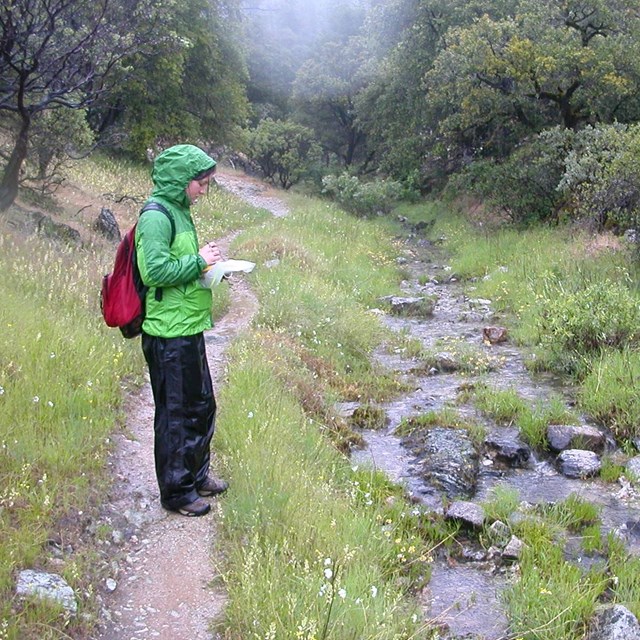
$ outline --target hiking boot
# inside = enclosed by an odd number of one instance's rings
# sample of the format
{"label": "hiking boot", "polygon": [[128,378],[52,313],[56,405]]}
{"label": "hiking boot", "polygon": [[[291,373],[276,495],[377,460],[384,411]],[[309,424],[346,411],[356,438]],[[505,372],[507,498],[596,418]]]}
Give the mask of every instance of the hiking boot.
{"label": "hiking boot", "polygon": [[210,505],[202,499],[198,498],[196,500],[177,509],[177,512],[185,516],[192,517],[196,517],[206,515],[210,510]]}
{"label": "hiking boot", "polygon": [[212,478],[210,475],[198,489],[199,495],[207,497],[217,495],[222,493],[226,491],[229,486],[227,482],[221,479]]}

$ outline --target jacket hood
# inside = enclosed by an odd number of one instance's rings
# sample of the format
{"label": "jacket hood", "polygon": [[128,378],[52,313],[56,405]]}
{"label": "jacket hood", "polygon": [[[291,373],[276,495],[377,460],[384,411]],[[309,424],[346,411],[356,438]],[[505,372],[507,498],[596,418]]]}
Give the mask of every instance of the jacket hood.
{"label": "jacket hood", "polygon": [[190,203],[185,190],[190,181],[198,175],[215,167],[217,163],[201,149],[193,145],[183,144],[173,146],[167,149],[156,158],[152,173],[152,179],[154,186],[152,197],[158,197],[188,207]]}

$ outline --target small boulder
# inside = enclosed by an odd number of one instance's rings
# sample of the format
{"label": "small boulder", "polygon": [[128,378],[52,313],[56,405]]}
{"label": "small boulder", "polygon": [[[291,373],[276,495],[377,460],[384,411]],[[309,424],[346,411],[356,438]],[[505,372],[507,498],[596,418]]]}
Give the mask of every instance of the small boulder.
{"label": "small boulder", "polygon": [[547,429],[547,437],[550,447],[553,451],[558,452],[568,449],[580,449],[592,451],[601,454],[603,453],[606,445],[606,437],[604,433],[597,428],[587,425],[550,425]]}
{"label": "small boulder", "polygon": [[485,517],[484,511],[482,507],[475,503],[467,501],[455,501],[450,505],[445,514],[446,520],[457,520],[476,529],[480,529],[484,525]]}
{"label": "small boulder", "polygon": [[103,207],[100,212],[94,226],[96,230],[108,240],[116,242],[121,241],[121,232],[117,221],[113,213],[110,209]]}
{"label": "small boulder", "polygon": [[621,605],[606,605],[598,610],[591,622],[587,636],[587,640],[640,640],[640,625],[636,617],[625,607]]}
{"label": "small boulder", "polygon": [[512,468],[525,468],[528,464],[531,457],[531,448],[520,439],[518,433],[505,430],[503,433],[490,435],[485,440],[485,445],[490,452],[491,457],[507,465]]}
{"label": "small boulder", "polygon": [[433,315],[436,303],[434,299],[422,296],[418,297],[410,297],[390,296],[383,299],[390,307],[390,311],[394,315],[406,317],[427,317]]}
{"label": "small boulder", "polygon": [[55,602],[61,605],[65,611],[74,616],[76,615],[78,606],[74,591],[60,575],[53,574],[31,570],[22,570],[18,576],[16,590],[16,595],[22,597],[36,597]]}
{"label": "small boulder", "polygon": [[557,465],[560,472],[564,475],[570,478],[577,478],[582,479],[596,475],[600,472],[601,466],[601,462],[597,454],[591,451],[576,449],[569,449],[560,453],[557,459]]}
{"label": "small boulder", "polygon": [[504,549],[502,553],[502,557],[507,560],[519,560],[525,547],[526,546],[524,542],[515,536],[512,536],[510,540]]}
{"label": "small boulder", "polygon": [[506,327],[494,326],[488,326],[483,328],[483,341],[488,344],[493,345],[504,342],[507,340],[508,333]]}
{"label": "small boulder", "polygon": [[636,483],[640,483],[640,456],[635,456],[626,462],[625,468],[628,474],[632,476],[632,480]]}

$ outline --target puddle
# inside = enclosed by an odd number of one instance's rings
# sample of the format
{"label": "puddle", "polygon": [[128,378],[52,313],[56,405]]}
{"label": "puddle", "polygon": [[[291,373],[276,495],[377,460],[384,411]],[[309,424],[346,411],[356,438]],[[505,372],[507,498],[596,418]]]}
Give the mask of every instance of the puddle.
{"label": "puddle", "polygon": [[[466,565],[451,566],[435,564],[429,586],[423,594],[425,613],[433,623],[444,628],[451,634],[458,637],[480,637],[484,640],[499,640],[507,635],[508,621],[505,615],[501,612],[500,593],[506,582],[506,578],[494,576],[476,568]],[[477,635],[480,629],[481,636]]]}

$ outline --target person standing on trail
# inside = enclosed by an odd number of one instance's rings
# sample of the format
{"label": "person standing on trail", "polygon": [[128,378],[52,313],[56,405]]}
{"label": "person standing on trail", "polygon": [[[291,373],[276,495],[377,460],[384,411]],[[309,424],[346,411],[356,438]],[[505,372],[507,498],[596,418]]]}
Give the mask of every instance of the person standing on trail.
{"label": "person standing on trail", "polygon": [[211,506],[201,497],[219,494],[227,490],[228,484],[209,475],[210,445],[214,431],[216,407],[203,332],[211,327],[212,292],[197,281],[206,269],[222,259],[219,248],[212,241],[200,247],[190,208],[206,192],[217,163],[197,146],[182,144],[167,149],[156,158],[152,173],[153,189],[147,203],[154,202],[166,208],[174,223],[161,211],[149,210],[139,217],[135,238],[138,267],[144,284],[149,287],[146,299],[145,319],[142,326],[142,348],[148,367],[155,405],[154,427],[155,435],[154,451],[156,472],[162,507],[186,516],[202,516],[209,512]]}

